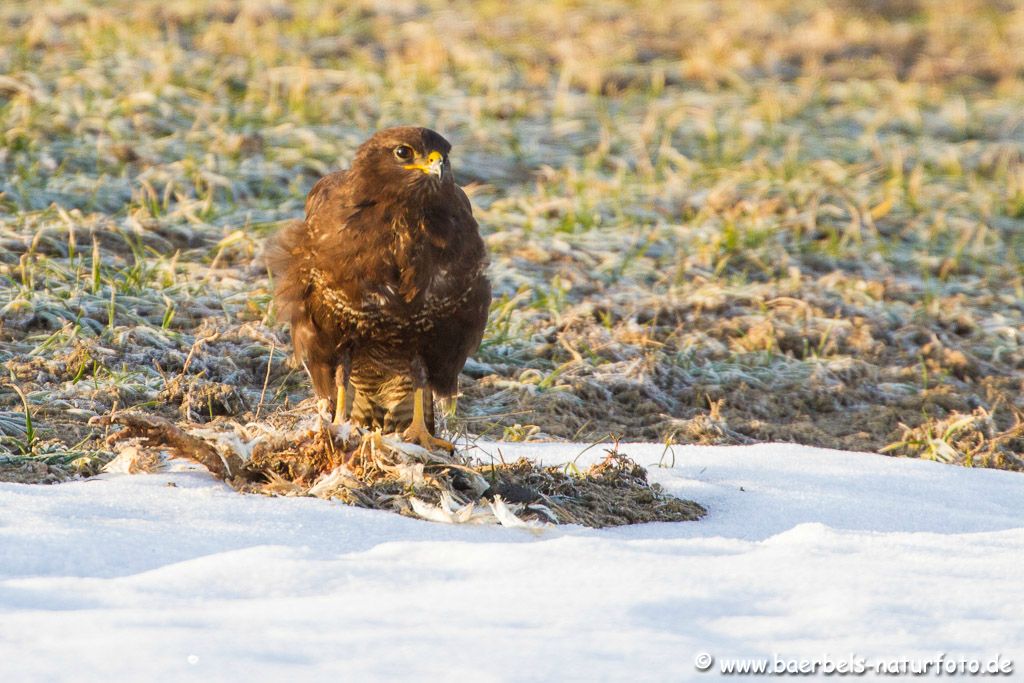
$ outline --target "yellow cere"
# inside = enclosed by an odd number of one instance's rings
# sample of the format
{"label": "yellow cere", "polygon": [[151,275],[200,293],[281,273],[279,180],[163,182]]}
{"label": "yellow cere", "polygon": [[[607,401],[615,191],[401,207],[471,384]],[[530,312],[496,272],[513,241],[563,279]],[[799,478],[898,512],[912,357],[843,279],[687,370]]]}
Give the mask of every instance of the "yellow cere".
{"label": "yellow cere", "polygon": [[409,169],[419,169],[425,173],[440,176],[443,162],[443,155],[439,152],[433,151],[428,155],[425,163],[421,163],[405,165],[404,168]]}

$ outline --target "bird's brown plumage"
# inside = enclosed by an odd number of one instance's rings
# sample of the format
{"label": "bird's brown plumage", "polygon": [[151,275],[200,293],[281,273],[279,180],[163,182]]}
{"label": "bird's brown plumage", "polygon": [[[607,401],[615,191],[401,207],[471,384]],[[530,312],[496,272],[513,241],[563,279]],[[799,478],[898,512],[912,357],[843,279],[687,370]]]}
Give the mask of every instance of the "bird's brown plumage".
{"label": "bird's brown plumage", "polygon": [[[275,279],[275,298],[281,317],[291,323],[294,353],[310,374],[317,396],[333,401],[347,371],[355,391],[348,394],[354,421],[389,431],[403,430],[412,420],[412,396],[417,387],[444,397],[456,393],[458,374],[481,340],[490,301],[486,253],[467,196],[454,182],[448,159],[450,144],[435,131],[414,126],[381,130],[359,148],[349,170],[332,173],[315,184],[306,200],[306,221],[293,223],[277,235],[268,249],[268,265]],[[427,401],[426,425],[433,431],[432,399]]]}

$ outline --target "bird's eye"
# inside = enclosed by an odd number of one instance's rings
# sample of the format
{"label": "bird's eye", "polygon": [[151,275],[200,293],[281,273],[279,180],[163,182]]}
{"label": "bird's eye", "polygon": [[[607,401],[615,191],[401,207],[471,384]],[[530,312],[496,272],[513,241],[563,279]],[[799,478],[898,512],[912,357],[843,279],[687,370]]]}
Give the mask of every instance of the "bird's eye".
{"label": "bird's eye", "polygon": [[400,145],[394,149],[394,153],[396,157],[400,160],[405,161],[411,160],[414,154],[412,148],[406,145]]}

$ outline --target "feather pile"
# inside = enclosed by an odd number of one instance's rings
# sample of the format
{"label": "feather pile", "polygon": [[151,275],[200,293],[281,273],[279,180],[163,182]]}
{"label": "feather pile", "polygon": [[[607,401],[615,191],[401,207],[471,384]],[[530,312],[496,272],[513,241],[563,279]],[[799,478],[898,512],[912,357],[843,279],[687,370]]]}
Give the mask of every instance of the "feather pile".
{"label": "feather pile", "polygon": [[457,524],[491,524],[536,530],[549,525],[569,523],[600,527],[655,521],[692,521],[707,513],[700,504],[671,497],[647,481],[645,469],[612,448],[603,461],[582,472],[571,466],[544,467],[523,458],[512,463],[484,464],[462,453],[431,451],[378,431],[367,431],[347,423],[335,425],[319,415],[314,422],[283,431],[262,423],[239,424],[230,422],[185,429],[161,417],[130,411],[94,418],[94,425],[125,427],[108,437],[108,445],[119,454],[107,467],[107,471],[126,473],[152,472],[162,467],[164,456],[187,458],[202,465],[240,492],[333,499],[361,507],[386,510],[434,522]]}

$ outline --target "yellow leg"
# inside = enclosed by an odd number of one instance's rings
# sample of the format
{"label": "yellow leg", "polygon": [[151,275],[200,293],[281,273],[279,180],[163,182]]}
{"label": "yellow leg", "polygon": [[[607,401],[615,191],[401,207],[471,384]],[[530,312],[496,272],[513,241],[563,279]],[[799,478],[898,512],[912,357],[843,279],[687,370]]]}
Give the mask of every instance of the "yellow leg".
{"label": "yellow leg", "polygon": [[346,398],[346,387],[344,383],[338,383],[336,402],[336,408],[333,421],[334,424],[339,424],[347,419]]}
{"label": "yellow leg", "polygon": [[421,445],[429,450],[442,449],[453,452],[455,447],[451,442],[432,436],[426,426],[423,406],[424,398],[424,392],[423,388],[418,388],[415,393],[413,419],[412,423],[402,436],[404,440]]}

